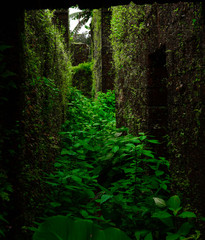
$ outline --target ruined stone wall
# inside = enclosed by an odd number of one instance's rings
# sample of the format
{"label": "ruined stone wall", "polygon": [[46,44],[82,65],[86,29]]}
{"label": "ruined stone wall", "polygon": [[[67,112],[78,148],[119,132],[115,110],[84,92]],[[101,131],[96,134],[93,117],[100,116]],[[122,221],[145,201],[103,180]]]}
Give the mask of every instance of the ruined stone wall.
{"label": "ruined stone wall", "polygon": [[[65,106],[68,87],[71,81],[71,63],[65,47],[62,41],[62,37],[58,30],[52,23],[52,12],[48,10],[42,10],[36,11],[24,11],[19,14],[18,11],[12,12],[9,20],[11,29],[16,30],[11,34],[6,35],[8,29],[0,29],[5,31],[4,44],[0,46],[1,75],[1,106],[0,130],[1,134],[0,149],[0,206],[1,216],[6,219],[5,224],[1,219],[0,224],[1,232],[6,234],[5,239],[31,239],[31,233],[28,229],[39,216],[43,214],[43,206],[47,199],[48,190],[45,184],[44,174],[51,172],[56,157],[59,153],[60,138],[58,134],[65,119]],[[18,17],[18,24],[14,20],[13,16]],[[18,35],[18,29],[22,33]]]}
{"label": "ruined stone wall", "polygon": [[111,12],[110,10],[103,8],[101,10],[101,14],[102,22],[101,20],[102,34],[102,91],[105,92],[110,89],[112,90],[114,87],[114,72],[112,55],[112,51],[110,39],[111,29],[110,31]]}
{"label": "ruined stone wall", "polygon": [[185,203],[192,203],[192,207],[198,209],[204,216],[205,210],[203,202],[204,196],[205,170],[204,157],[205,153],[204,144],[205,139],[204,124],[204,103],[205,98],[204,85],[204,60],[205,54],[204,49],[204,3],[187,3],[163,4],[144,5],[138,6],[132,3],[127,6],[119,6],[112,9],[113,14],[111,24],[112,33],[111,35],[116,73],[116,79],[115,79],[117,99],[117,122],[118,126],[127,126],[132,133],[136,134],[140,131],[144,131],[155,136],[164,143],[159,151],[161,155],[166,153],[168,158],[170,159],[173,182],[173,191],[176,193],[183,193]]}
{"label": "ruined stone wall", "polygon": [[93,70],[94,84],[94,88],[96,92],[101,91],[105,92],[110,89],[114,89],[114,70],[112,62],[112,51],[110,39],[110,33],[111,33],[110,29],[111,11],[107,9],[103,8],[98,10],[94,10],[93,14],[92,27],[92,43],[93,53],[94,65]]}
{"label": "ruined stone wall", "polygon": [[63,33],[63,35],[67,48],[69,44],[69,23],[68,14],[69,14],[67,9],[59,9],[54,12],[54,16],[53,20],[54,24],[56,24],[61,32]]}
{"label": "ruined stone wall", "polygon": [[93,79],[94,77],[93,84],[93,92],[101,91],[102,89],[102,57],[101,53],[102,47],[102,43],[101,38],[102,40],[101,21],[101,11],[96,9],[94,10],[93,11],[93,16],[91,26],[91,33],[92,43],[91,43],[93,59],[94,63],[93,68]]}

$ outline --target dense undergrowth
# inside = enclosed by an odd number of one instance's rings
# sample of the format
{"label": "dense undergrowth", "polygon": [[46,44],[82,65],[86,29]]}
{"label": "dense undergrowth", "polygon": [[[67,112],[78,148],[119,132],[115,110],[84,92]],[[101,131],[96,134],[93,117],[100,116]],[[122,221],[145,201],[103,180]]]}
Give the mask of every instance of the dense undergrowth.
{"label": "dense undergrowth", "polygon": [[[99,92],[97,97],[94,101],[83,96],[80,91],[73,88],[69,90],[67,110],[67,119],[60,134],[62,139],[62,150],[54,165],[55,171],[45,178],[46,183],[52,188],[49,196],[49,202],[44,214],[44,218],[56,215],[62,215],[70,217],[77,221],[80,219],[92,220],[97,226],[103,229],[112,226],[116,227],[124,231],[127,235],[133,239],[165,239],[169,240],[178,239],[186,239],[185,236],[188,235],[193,226],[190,221],[184,222],[184,219],[191,219],[195,218],[195,214],[187,211],[182,213],[180,201],[178,196],[169,197],[169,165],[168,161],[161,157],[157,157],[151,149],[153,144],[159,144],[156,140],[141,133],[137,136],[130,135],[126,128],[117,129],[115,119],[115,97],[114,92],[108,90],[107,94]],[[91,239],[106,239],[104,238],[88,238]],[[53,221],[56,219],[51,219],[48,221]]]}

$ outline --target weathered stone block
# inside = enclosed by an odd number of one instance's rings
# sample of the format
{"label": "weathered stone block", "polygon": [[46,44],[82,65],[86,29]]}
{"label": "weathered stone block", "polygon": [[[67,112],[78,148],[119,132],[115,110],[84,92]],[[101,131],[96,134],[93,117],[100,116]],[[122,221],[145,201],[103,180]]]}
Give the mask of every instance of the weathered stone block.
{"label": "weathered stone block", "polygon": [[113,66],[112,61],[113,61],[112,56],[112,50],[109,35],[110,37],[110,27],[111,11],[103,8],[98,10],[94,10],[93,14],[92,27],[92,42],[94,64],[93,72],[94,80],[95,84],[94,85],[95,91],[101,91],[105,92],[110,89],[114,89],[114,75],[115,75]]}

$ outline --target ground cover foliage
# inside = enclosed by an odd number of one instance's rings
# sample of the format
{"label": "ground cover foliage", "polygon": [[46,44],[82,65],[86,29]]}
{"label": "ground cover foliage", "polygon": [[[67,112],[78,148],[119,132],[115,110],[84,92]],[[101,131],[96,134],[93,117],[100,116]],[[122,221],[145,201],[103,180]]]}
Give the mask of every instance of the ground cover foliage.
{"label": "ground cover foliage", "polygon": [[[192,220],[196,218],[195,214],[191,212],[182,210],[181,201],[177,195],[170,197],[169,185],[170,181],[168,172],[169,164],[167,160],[161,157],[157,157],[151,149],[153,144],[158,144],[157,140],[142,133],[137,136],[130,135],[126,128],[117,129],[115,119],[115,94],[111,91],[104,93],[99,92],[98,97],[94,100],[86,98],[80,91],[70,87],[68,95],[67,114],[67,120],[63,126],[60,133],[62,140],[62,148],[61,153],[54,164],[54,172],[45,176],[45,181],[50,187],[51,191],[48,197],[48,204],[42,217],[48,219],[40,227],[34,235],[35,240],[42,239],[41,236],[51,236],[47,234],[57,235],[56,231],[48,227],[51,222],[58,225],[62,218],[55,215],[60,215],[67,216],[69,220],[64,221],[82,221],[79,219],[84,219],[83,226],[87,229],[88,222],[92,221],[98,229],[106,229],[111,227],[110,233],[115,234],[115,228],[118,228],[125,232],[130,238],[139,240],[160,239],[172,240],[177,239],[199,239],[199,232],[194,233]],[[89,234],[74,239],[108,239],[101,236],[94,237],[93,232]],[[124,234],[124,238],[120,238],[124,233],[120,231],[119,239],[126,239]],[[68,237],[54,238],[52,239],[69,239]],[[63,229],[60,234],[65,237],[65,232]],[[73,235],[78,233],[77,227]]]}

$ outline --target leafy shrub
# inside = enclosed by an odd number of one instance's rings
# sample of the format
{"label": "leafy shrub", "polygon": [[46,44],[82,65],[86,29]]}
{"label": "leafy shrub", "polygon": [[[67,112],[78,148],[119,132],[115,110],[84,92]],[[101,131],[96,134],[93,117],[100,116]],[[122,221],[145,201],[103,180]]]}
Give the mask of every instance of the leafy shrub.
{"label": "leafy shrub", "polygon": [[97,93],[97,100],[100,104],[101,109],[105,111],[106,112],[107,112],[112,115],[115,114],[115,96],[114,91],[110,90],[109,89],[106,93],[100,92]]}
{"label": "leafy shrub", "polygon": [[[177,239],[188,234],[191,229],[192,225],[185,224],[180,227],[170,225],[172,220],[172,215],[167,211],[171,211],[174,214],[182,208],[174,202],[178,197],[173,197],[168,200],[169,192],[169,175],[168,173],[169,165],[168,161],[161,157],[156,157],[149,146],[153,144],[158,144],[158,141],[147,137],[143,132],[136,136],[131,135],[125,128],[117,129],[115,125],[114,100],[114,92],[102,93],[98,93],[98,98],[93,101],[85,97],[77,90],[71,89],[68,97],[69,101],[67,112],[68,119],[63,127],[63,131],[60,134],[62,138],[62,147],[61,156],[56,160],[54,173],[49,175],[46,181],[52,188],[52,192],[46,214],[48,216],[56,214],[67,215],[75,219],[82,218],[93,221],[101,227],[115,226],[126,232],[130,237],[138,240],[147,239],[165,239],[167,234],[167,240]],[[178,216],[180,217],[190,218],[196,215],[192,213],[185,212]],[[168,209],[163,211],[164,215],[160,213],[162,207]],[[179,234],[176,236],[174,231]]]}
{"label": "leafy shrub", "polygon": [[85,62],[80,64],[77,66],[75,66],[71,69],[73,69],[72,86],[77,88],[78,90],[82,91],[85,96],[90,97],[91,97],[92,83],[92,67],[93,63],[91,62]]}
{"label": "leafy shrub", "polygon": [[[179,197],[179,196],[176,195],[171,197],[166,201],[162,199],[158,198],[154,198],[155,203],[157,207],[155,211],[152,215],[152,218],[154,218],[158,220],[158,230],[162,236],[163,232],[165,237],[166,234],[166,240],[189,239],[199,239],[200,235],[200,231],[195,231],[195,234],[189,235],[190,231],[194,228],[194,221],[193,221],[196,217],[196,216],[193,212],[187,211],[182,211],[181,201]],[[155,228],[155,230],[155,235],[157,232]],[[186,220],[186,222],[183,221]]]}

